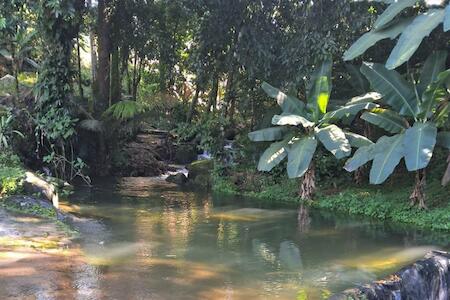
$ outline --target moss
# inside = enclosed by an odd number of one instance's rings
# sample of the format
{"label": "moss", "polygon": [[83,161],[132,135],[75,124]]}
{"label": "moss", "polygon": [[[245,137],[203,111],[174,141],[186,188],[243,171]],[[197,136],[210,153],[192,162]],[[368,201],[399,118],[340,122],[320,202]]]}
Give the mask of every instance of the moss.
{"label": "moss", "polygon": [[8,151],[4,151],[6,152],[0,153],[0,196],[6,196],[19,193],[22,191],[23,185],[22,187],[24,177],[25,175],[25,171],[18,157]]}
{"label": "moss", "polygon": [[[357,187],[349,180],[337,183],[330,180],[326,184],[320,185],[315,200],[307,204],[315,208],[353,215],[359,215],[383,221],[387,220],[398,223],[407,224],[421,229],[442,230],[450,230],[450,205],[448,198],[450,187],[444,188],[440,185],[439,175],[429,177],[426,191],[428,199],[427,204],[430,209],[424,210],[409,206],[409,198],[412,188],[412,182],[411,174],[401,174],[382,186],[374,186],[368,185]],[[285,178],[281,181],[260,186],[260,182],[268,182],[264,178],[264,174],[256,175],[264,179],[248,180],[236,183],[233,176],[237,172],[243,172],[235,170],[226,174],[222,171],[215,170],[213,178],[213,192],[247,196],[268,202],[299,203],[298,190],[298,180],[289,180]]]}

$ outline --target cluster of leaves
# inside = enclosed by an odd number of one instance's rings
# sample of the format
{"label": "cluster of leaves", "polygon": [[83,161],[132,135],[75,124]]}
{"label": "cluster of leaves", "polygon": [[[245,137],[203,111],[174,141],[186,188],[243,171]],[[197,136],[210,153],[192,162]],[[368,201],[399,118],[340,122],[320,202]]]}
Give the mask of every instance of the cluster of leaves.
{"label": "cluster of leaves", "polygon": [[12,125],[13,125],[14,117],[12,113],[8,111],[6,111],[2,114],[0,111],[0,151],[5,151],[9,149],[11,145],[11,141],[15,135],[16,136],[23,137],[23,134],[19,131],[14,129]]}
{"label": "cluster of leaves", "polygon": [[444,71],[447,53],[441,51],[431,55],[424,64],[418,84],[406,81],[400,74],[393,70],[389,70],[380,64],[366,63],[361,67],[361,71],[371,84],[374,89],[382,95],[380,102],[388,108],[376,108],[366,112],[360,117],[365,121],[381,128],[394,135],[381,137],[376,143],[360,148],[345,166],[346,170],[353,171],[370,161],[373,161],[370,176],[370,182],[374,184],[383,183],[392,173],[403,157],[408,171],[417,171],[427,167],[431,159],[436,144],[443,147],[450,149],[450,133],[437,131],[447,122],[449,101],[446,87],[449,83],[450,70]]}
{"label": "cluster of leaves", "polygon": [[[441,1],[436,5],[436,1],[426,0],[419,1],[415,0],[392,1],[376,0],[378,2],[390,3],[389,5],[377,19],[373,26],[372,30],[361,36],[344,54],[344,60],[351,60],[363,54],[368,49],[375,44],[380,41],[388,38],[392,40],[400,36],[386,63],[386,68],[390,69],[394,69],[400,66],[409,60],[419,47],[425,37],[429,36],[431,32],[443,23],[443,28],[444,32],[450,31],[450,4],[445,4],[445,1]],[[406,17],[400,16],[403,11],[409,8],[416,7],[418,3],[427,9],[412,17]]]}
{"label": "cluster of leaves", "polygon": [[21,188],[21,183],[24,177],[25,172],[20,161],[19,157],[9,151],[3,150],[0,153],[0,196],[5,195],[13,194],[19,192]]}
{"label": "cluster of leaves", "polygon": [[199,120],[192,124],[187,124],[183,123],[179,124],[175,131],[181,141],[185,142],[198,141],[200,148],[206,150],[214,156],[219,156],[223,153],[224,143],[224,129],[230,126],[230,120],[219,114],[210,113],[202,116]]}
{"label": "cluster of leaves", "polygon": [[312,77],[309,89],[307,104],[292,96],[287,95],[266,83],[263,84],[263,88],[269,96],[277,100],[283,111],[282,115],[275,115],[272,119],[272,124],[277,126],[249,133],[249,139],[256,142],[269,141],[274,141],[261,157],[258,166],[259,171],[269,171],[287,157],[288,158],[287,171],[290,178],[302,177],[309,168],[319,142],[338,159],[350,156],[352,147],[361,147],[371,143],[368,139],[360,135],[345,131],[334,124],[345,116],[356,115],[359,111],[376,106],[370,102],[374,100],[371,94],[350,101],[347,105],[331,112],[326,112],[331,92],[331,75],[332,63],[330,59],[318,65]]}

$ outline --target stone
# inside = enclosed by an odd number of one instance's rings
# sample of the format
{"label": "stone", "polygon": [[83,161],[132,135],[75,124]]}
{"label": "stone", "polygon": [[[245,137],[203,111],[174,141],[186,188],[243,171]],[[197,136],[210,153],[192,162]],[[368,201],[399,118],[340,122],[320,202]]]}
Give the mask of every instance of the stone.
{"label": "stone", "polygon": [[174,183],[178,185],[184,185],[187,183],[188,179],[183,173],[176,173],[178,174],[169,175],[166,179],[167,182]]}
{"label": "stone", "polygon": [[424,259],[418,261],[413,264],[406,267],[395,273],[388,278],[377,282],[353,289],[347,290],[330,298],[332,300],[362,299],[375,300],[394,299],[441,300],[448,299],[450,294],[450,253],[438,251],[432,251],[426,255]]}
{"label": "stone", "polygon": [[211,160],[202,160],[198,161],[195,161],[185,167],[189,171],[188,176],[189,180],[194,180],[197,176],[202,175],[206,175],[210,176],[212,171],[214,167],[214,162]]}

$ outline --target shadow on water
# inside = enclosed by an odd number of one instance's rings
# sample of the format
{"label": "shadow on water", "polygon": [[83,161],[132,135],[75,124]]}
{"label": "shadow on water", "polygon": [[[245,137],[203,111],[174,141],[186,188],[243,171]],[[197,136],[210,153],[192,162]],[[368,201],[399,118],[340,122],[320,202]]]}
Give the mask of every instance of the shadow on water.
{"label": "shadow on water", "polygon": [[[80,190],[69,201],[62,204],[63,208],[81,218],[77,224],[80,234],[73,263],[68,266],[62,263],[58,271],[67,281],[67,298],[90,299],[247,299],[324,299],[333,292],[377,279],[421,257],[431,249],[448,247],[448,235],[431,235],[419,231],[390,224],[314,211],[308,211],[307,207],[284,206],[258,202],[251,199],[208,194],[180,189],[157,180],[134,178],[117,183],[105,182],[90,190]],[[14,286],[14,282],[2,280],[0,287]],[[23,286],[15,286],[18,293],[24,288],[23,294],[28,293]],[[52,271],[44,268],[41,272],[47,273]]]}

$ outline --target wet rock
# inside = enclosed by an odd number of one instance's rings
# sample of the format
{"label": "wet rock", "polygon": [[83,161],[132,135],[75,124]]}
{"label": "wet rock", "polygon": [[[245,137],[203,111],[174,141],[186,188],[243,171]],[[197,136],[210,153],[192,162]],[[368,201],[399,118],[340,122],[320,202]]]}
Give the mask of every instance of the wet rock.
{"label": "wet rock", "polygon": [[61,221],[69,220],[71,216],[67,214],[62,212],[56,208],[48,201],[28,196],[12,196],[7,198],[3,202],[4,206],[8,209],[39,217],[50,218],[56,218]]}
{"label": "wet rock", "polygon": [[200,175],[210,175],[214,167],[214,164],[212,160],[199,160],[201,161],[196,161],[186,166],[186,168],[189,172],[189,180],[195,180],[196,177]]}
{"label": "wet rock", "polygon": [[167,182],[174,183],[178,185],[184,185],[187,183],[188,179],[183,173],[176,173],[178,174],[170,175],[166,178],[166,180]]}
{"label": "wet rock", "polygon": [[394,299],[441,300],[448,299],[450,294],[450,254],[445,252],[433,251],[426,255],[425,259],[420,260],[413,264],[402,269],[385,280],[383,280],[357,288],[345,291],[343,293],[332,296],[331,300],[363,299],[374,300]]}

